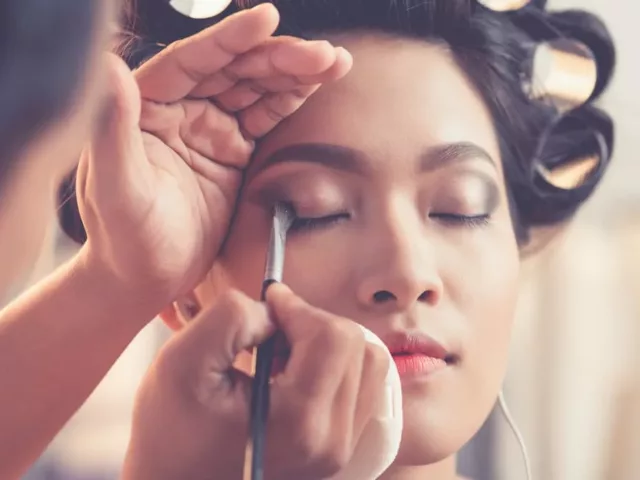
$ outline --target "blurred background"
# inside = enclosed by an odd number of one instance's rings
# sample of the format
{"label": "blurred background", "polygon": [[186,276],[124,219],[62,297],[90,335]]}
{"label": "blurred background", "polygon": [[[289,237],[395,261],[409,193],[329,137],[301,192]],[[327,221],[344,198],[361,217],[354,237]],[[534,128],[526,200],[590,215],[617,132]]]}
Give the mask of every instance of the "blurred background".
{"label": "blurred background", "polygon": [[[602,16],[615,37],[620,58],[614,82],[600,103],[616,120],[616,150],[612,168],[599,191],[570,227],[548,249],[525,262],[521,299],[505,393],[508,403],[528,447],[536,480],[640,480],[640,406],[640,201],[640,134],[640,96],[638,84],[640,73],[637,50],[637,27],[640,22],[640,4],[631,0],[549,0],[549,8],[584,8]],[[24,480],[104,480],[117,478],[128,439],[133,398],[139,382],[155,352],[170,333],[157,321],[140,334],[97,390]],[[476,480],[524,479],[524,468],[517,444],[502,417],[494,414],[460,457],[460,470]],[[74,247],[61,235],[54,236],[32,279],[36,280],[74,253]]]}

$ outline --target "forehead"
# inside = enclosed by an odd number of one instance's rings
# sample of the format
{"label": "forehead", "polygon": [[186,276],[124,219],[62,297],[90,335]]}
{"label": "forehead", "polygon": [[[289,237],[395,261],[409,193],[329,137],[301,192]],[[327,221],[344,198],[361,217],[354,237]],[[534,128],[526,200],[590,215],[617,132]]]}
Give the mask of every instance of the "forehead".
{"label": "forehead", "polygon": [[300,110],[280,124],[261,144],[256,158],[257,162],[279,148],[294,143],[320,142],[337,144],[362,151],[372,158],[416,157],[426,148],[445,143],[472,142],[482,147],[498,162],[500,156],[490,114],[480,96],[446,47],[415,40],[386,37],[376,34],[329,36],[333,44],[344,45],[354,56],[354,68],[344,79],[324,86],[302,106]]}

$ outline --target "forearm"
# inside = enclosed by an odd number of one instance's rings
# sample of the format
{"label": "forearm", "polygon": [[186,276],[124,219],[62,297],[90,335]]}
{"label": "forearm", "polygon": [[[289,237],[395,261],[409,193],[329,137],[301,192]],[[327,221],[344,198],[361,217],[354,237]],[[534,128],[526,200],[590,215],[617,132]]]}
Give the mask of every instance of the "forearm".
{"label": "forearm", "polygon": [[116,282],[97,268],[92,267],[82,253],[0,312],[0,450],[3,459],[0,463],[0,478],[17,478],[40,454],[57,433],[87,398],[133,338],[156,314],[150,302],[120,288]]}

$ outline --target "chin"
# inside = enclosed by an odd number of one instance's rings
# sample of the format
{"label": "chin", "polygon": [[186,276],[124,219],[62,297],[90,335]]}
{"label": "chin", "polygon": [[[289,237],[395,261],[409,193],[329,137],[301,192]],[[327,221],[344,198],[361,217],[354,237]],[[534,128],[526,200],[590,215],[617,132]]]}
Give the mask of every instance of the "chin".
{"label": "chin", "polygon": [[464,445],[464,442],[455,442],[449,433],[445,433],[438,435],[431,433],[427,434],[423,430],[419,432],[414,423],[413,428],[405,428],[399,452],[393,465],[402,466],[415,466],[435,464],[452,456]]}
{"label": "chin", "polygon": [[405,396],[403,408],[404,418],[404,426],[401,445],[394,465],[413,466],[434,464],[442,461],[456,454],[475,434],[482,424],[483,419],[479,419],[474,416],[461,414],[456,402],[426,401]]}

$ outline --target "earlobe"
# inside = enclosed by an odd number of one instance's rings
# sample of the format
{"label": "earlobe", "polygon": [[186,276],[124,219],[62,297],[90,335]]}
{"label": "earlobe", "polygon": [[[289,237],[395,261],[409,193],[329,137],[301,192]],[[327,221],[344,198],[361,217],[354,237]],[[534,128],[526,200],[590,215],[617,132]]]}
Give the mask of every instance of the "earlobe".
{"label": "earlobe", "polygon": [[179,317],[176,304],[169,304],[159,315],[159,316],[168,328],[175,332],[181,330],[185,325]]}
{"label": "earlobe", "polygon": [[200,311],[200,307],[198,301],[192,296],[181,298],[166,308],[160,313],[160,317],[169,328],[174,331],[178,331],[185,327]]}

